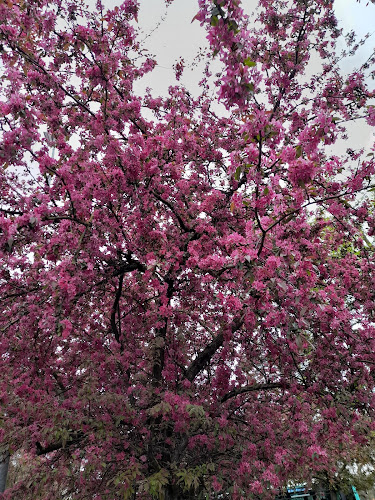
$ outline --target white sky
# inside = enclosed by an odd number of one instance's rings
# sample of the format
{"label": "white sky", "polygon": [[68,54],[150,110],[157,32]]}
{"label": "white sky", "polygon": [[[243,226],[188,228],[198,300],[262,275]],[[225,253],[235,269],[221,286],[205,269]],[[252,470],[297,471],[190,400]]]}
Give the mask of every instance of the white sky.
{"label": "white sky", "polygon": [[[180,57],[184,57],[186,65],[192,62],[200,47],[205,45],[205,31],[197,21],[191,22],[198,10],[196,0],[175,0],[170,7],[166,9],[164,0],[141,0],[140,5],[139,25],[148,37],[145,41],[147,49],[157,57],[158,65],[152,73],[141,84],[143,88],[150,86],[157,95],[165,95],[169,86],[177,83],[174,77],[172,66]],[[341,27],[347,32],[354,29],[361,38],[367,33],[374,33],[366,43],[358,52],[356,56],[343,61],[342,68],[345,73],[351,71],[365,61],[375,48],[375,4],[371,3],[367,0],[358,1],[354,0],[335,0],[336,13]],[[370,146],[373,142],[374,138],[372,130],[361,121],[350,125],[350,138],[355,143],[350,145],[353,149]],[[199,70],[193,71],[185,69],[181,82],[193,93],[198,90],[197,84],[201,74]],[[251,13],[256,4],[256,0],[243,0],[242,4],[246,13]],[[348,147],[348,144],[341,144],[338,148]]]}
{"label": "white sky", "polygon": [[[338,0],[335,2],[336,10],[336,14],[341,27],[347,32],[353,30],[357,33],[359,38],[365,36],[368,32],[371,36],[358,51],[356,55],[343,61],[342,68],[344,72],[349,72],[360,66],[375,50],[375,4],[371,3],[367,0],[363,0],[359,3],[355,0]],[[348,129],[351,142],[353,142],[353,150],[362,147],[369,148],[374,144],[375,138],[373,130],[361,120],[351,125]],[[375,82],[371,81],[368,86],[375,88]],[[336,146],[340,149],[340,142]],[[342,143],[342,147],[348,146]]]}
{"label": "white sky", "polygon": [[[182,56],[186,62],[191,61],[201,45],[205,45],[205,33],[197,21],[191,22],[198,9],[196,0],[175,0],[170,7],[166,9],[164,0],[141,0],[140,7],[139,25],[143,30],[145,34],[150,34],[146,41],[147,48],[156,55],[160,67],[153,76],[153,87],[155,91],[167,89],[168,85],[174,83],[172,65]],[[335,4],[337,16],[345,32],[353,29],[361,36],[375,31],[375,5],[365,0],[359,3],[355,0],[336,0]],[[370,54],[375,45],[375,33],[354,59],[346,63],[349,69]],[[256,4],[256,0],[243,0],[242,4],[245,12],[250,13]],[[183,83],[188,84],[191,79],[185,73]],[[117,0],[112,0],[106,4],[115,3]],[[160,26],[154,30],[160,21]]]}
{"label": "white sky", "polygon": [[[200,25],[198,21],[191,22],[198,10],[197,0],[174,0],[171,6],[166,8],[164,0],[140,0],[139,25],[144,35],[146,48],[155,56],[158,64],[154,71],[145,78],[137,86],[137,91],[141,94],[148,85],[152,89],[154,95],[166,95],[168,87],[177,83],[172,66],[182,57],[187,65],[192,62],[200,47],[206,46],[205,31]],[[344,72],[350,72],[364,62],[375,48],[375,5],[368,0],[335,0],[335,7],[340,26],[347,32],[354,29],[361,38],[367,33],[374,33],[363,47],[359,51],[356,56],[342,61],[342,68]],[[354,143],[349,146],[355,149],[372,145],[374,140],[373,131],[363,123],[353,123],[350,127],[350,136]],[[192,71],[187,67],[180,82],[193,94],[198,91],[198,82],[201,77],[202,65],[199,69]],[[251,13],[257,3],[257,0],[242,0],[242,5],[246,13]],[[119,4],[121,0],[104,0],[107,7],[112,7]],[[345,147],[342,143],[339,148]]]}

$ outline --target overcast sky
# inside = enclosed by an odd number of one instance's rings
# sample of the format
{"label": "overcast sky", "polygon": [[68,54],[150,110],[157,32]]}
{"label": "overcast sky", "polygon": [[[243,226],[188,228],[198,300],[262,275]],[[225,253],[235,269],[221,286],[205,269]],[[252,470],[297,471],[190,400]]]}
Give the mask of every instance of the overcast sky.
{"label": "overcast sky", "polygon": [[[147,49],[156,56],[158,64],[154,71],[140,83],[137,90],[141,93],[148,86],[152,88],[154,95],[165,95],[169,86],[177,83],[174,76],[173,65],[180,57],[184,58],[187,66],[192,62],[200,47],[206,44],[204,30],[197,21],[191,22],[198,9],[196,0],[174,0],[171,6],[166,8],[164,0],[140,0],[139,26],[142,30]],[[371,33],[375,31],[375,5],[367,0],[335,0],[336,12],[340,25],[346,32],[354,30],[362,37],[367,33]],[[375,47],[375,32],[355,57],[343,61],[342,68],[345,73],[351,71],[367,59]],[[372,144],[374,140],[373,134],[369,127],[360,123],[351,125],[350,135],[355,144],[350,146],[356,148]],[[201,69],[194,72],[187,68],[184,73],[181,81],[193,94],[199,90],[197,85],[201,75]],[[250,14],[256,4],[256,0],[243,0],[242,4],[245,11]],[[109,7],[120,4],[120,0],[105,0],[105,5]]]}
{"label": "overcast sky", "polygon": [[[159,67],[153,77],[153,88],[164,92],[174,80],[172,66],[177,59],[182,56],[187,63],[192,60],[200,47],[205,44],[205,33],[197,21],[190,23],[197,11],[197,2],[193,0],[175,0],[170,7],[166,9],[164,0],[147,0],[140,2],[140,9],[139,24],[148,36],[146,41],[148,49],[155,54],[158,61]],[[345,32],[353,29],[361,36],[375,31],[375,5],[364,0],[359,3],[355,0],[336,0],[336,14]],[[368,56],[375,45],[375,35],[373,35],[355,59],[344,63],[349,69]],[[245,11],[250,13],[256,4],[255,0],[243,0],[242,4]],[[194,83],[195,78],[190,78],[188,70],[184,75],[184,81],[186,85]]]}
{"label": "overcast sky", "polygon": [[[180,57],[184,58],[187,65],[192,62],[200,47],[205,45],[205,31],[197,21],[191,22],[198,9],[196,0],[175,0],[170,7],[166,9],[164,0],[145,0],[140,2],[139,25],[144,32],[146,46],[156,57],[158,65],[149,77],[141,84],[145,87],[150,86],[156,94],[166,94],[168,87],[176,83],[172,66]],[[342,68],[345,73],[351,71],[367,59],[375,47],[375,5],[367,0],[358,1],[354,0],[335,0],[336,12],[340,25],[345,31],[355,30],[361,38],[368,33],[374,33],[356,56],[343,61]],[[363,122],[350,125],[350,136],[353,143],[349,146],[355,149],[363,146],[367,147],[373,144],[374,138],[372,130],[364,124]],[[199,71],[193,71],[186,69],[181,82],[192,92],[198,91],[197,85],[200,75]],[[256,4],[256,0],[243,0],[242,4],[245,11],[250,14]],[[343,143],[339,148],[344,147]]]}

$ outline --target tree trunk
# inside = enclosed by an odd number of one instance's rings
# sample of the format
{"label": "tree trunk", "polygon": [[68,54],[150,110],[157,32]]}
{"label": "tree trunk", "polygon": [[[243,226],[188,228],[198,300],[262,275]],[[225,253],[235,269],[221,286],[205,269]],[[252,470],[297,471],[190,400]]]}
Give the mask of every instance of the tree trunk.
{"label": "tree trunk", "polygon": [[165,500],[180,500],[181,498],[181,497],[178,491],[172,486],[170,485],[166,488],[165,493]]}
{"label": "tree trunk", "polygon": [[167,486],[164,491],[164,500],[197,500],[198,498],[202,498],[202,493],[198,491],[192,491],[188,492],[184,491],[177,485],[173,485],[173,484]]}
{"label": "tree trunk", "polygon": [[10,455],[8,450],[1,450],[0,453],[0,493],[4,492],[6,488],[6,484],[9,466],[10,459]]}

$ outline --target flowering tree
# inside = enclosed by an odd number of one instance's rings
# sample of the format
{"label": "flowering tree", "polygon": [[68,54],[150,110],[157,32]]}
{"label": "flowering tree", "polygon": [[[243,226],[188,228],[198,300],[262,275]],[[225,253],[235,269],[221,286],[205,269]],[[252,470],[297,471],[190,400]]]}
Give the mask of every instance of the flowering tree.
{"label": "flowering tree", "polygon": [[[4,493],[4,498],[145,499],[223,498],[244,499],[271,496],[291,478],[307,480],[322,471],[333,477],[338,457],[349,460],[351,448],[365,443],[373,429],[375,344],[373,232],[374,228],[374,148],[334,155],[331,146],[346,133],[346,122],[360,118],[375,126],[375,113],[368,84],[373,58],[347,77],[340,73],[335,47],[340,33],[329,0],[260,0],[256,24],[249,24],[238,0],[200,0],[196,20],[207,32],[209,47],[201,95],[194,97],[182,86],[170,87],[168,96],[137,95],[133,85],[157,64],[147,57],[137,37],[137,0],[129,0],[109,11],[99,1],[94,12],[72,0],[4,0],[0,3],[1,79],[0,211],[1,287],[0,347],[0,445],[11,454],[20,453],[28,465],[22,478]],[[227,112],[220,113],[209,91],[214,87]],[[212,59],[220,60],[222,71],[216,78],[209,72]],[[322,70],[311,74],[310,60],[320,58]],[[183,69],[181,63],[176,65],[177,77]]]}

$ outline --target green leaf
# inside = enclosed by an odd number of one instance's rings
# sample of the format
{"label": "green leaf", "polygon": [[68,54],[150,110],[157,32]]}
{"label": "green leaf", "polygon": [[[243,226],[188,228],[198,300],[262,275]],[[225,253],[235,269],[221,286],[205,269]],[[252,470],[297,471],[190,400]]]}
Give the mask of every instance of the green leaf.
{"label": "green leaf", "polygon": [[242,168],[240,165],[236,170],[234,175],[234,179],[237,181],[241,180],[240,179],[241,174],[242,170]]}
{"label": "green leaf", "polygon": [[249,57],[245,59],[243,63],[245,66],[252,67],[256,66],[256,62],[252,61]]}
{"label": "green leaf", "polygon": [[211,23],[210,21],[211,26],[215,27],[216,26],[218,25],[219,21],[219,20],[218,16],[215,15],[211,17]]}
{"label": "green leaf", "polygon": [[202,405],[195,405],[189,404],[185,406],[188,412],[191,417],[205,417],[205,411]]}
{"label": "green leaf", "polygon": [[302,156],[302,146],[300,145],[299,144],[296,148],[296,157],[299,158]]}
{"label": "green leaf", "polygon": [[248,90],[250,92],[254,92],[254,84],[252,83],[246,83],[245,86]]}
{"label": "green leaf", "polygon": [[149,411],[150,416],[164,415],[170,412],[171,410],[172,409],[170,404],[162,401],[162,402],[159,403],[150,408]]}
{"label": "green leaf", "polygon": [[239,31],[238,25],[235,20],[230,20],[228,24],[228,27],[230,31],[234,31],[236,35]]}

